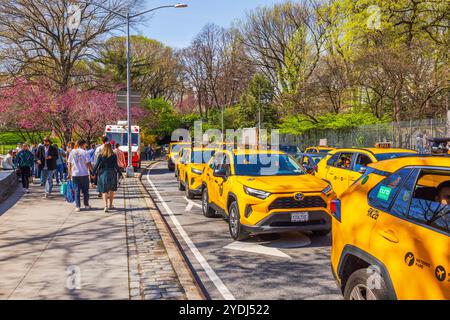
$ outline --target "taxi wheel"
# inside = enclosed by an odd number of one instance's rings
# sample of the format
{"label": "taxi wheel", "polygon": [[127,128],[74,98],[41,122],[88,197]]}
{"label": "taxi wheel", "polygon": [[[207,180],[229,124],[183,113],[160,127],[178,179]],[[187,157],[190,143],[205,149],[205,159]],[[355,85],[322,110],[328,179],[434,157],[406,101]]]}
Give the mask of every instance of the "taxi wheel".
{"label": "taxi wheel", "polygon": [[[366,268],[360,269],[353,272],[347,281],[344,292],[344,298],[347,300],[389,300],[389,296],[385,281],[381,275],[377,275],[372,271],[370,271]],[[372,283],[376,288],[370,288]],[[377,277],[376,279],[373,277]]]}
{"label": "taxi wheel", "polygon": [[185,187],[182,182],[182,180],[178,175],[178,189],[181,191],[185,191]]}
{"label": "taxi wheel", "polygon": [[194,194],[190,191],[189,187],[188,178],[186,177],[185,185],[185,189],[186,197],[189,199],[194,199]]}
{"label": "taxi wheel", "polygon": [[203,189],[202,198],[202,210],[205,217],[211,218],[215,217],[215,210],[210,207],[208,193],[207,188],[205,188]]}
{"label": "taxi wheel", "polygon": [[231,237],[235,240],[240,241],[247,239],[249,237],[248,233],[244,231],[240,222],[240,216],[238,206],[236,201],[235,201],[233,202],[232,202],[229,208],[229,229]]}

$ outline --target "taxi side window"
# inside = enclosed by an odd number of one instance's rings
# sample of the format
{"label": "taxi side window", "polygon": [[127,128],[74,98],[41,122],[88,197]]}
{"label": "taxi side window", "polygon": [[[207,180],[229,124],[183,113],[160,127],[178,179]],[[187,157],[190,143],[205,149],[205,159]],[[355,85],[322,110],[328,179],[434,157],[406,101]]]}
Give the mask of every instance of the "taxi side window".
{"label": "taxi side window", "polygon": [[402,185],[402,182],[405,181],[409,174],[411,173],[412,169],[402,169],[392,174],[383,180],[370,191],[368,196],[369,200],[369,205],[373,207],[381,210],[386,212],[389,208],[395,196]]}
{"label": "taxi side window", "polygon": [[414,188],[407,218],[422,225],[434,228],[444,232],[450,235],[450,171],[423,169],[421,171]]}
{"label": "taxi side window", "polygon": [[336,167],[340,156],[340,153],[338,153],[334,154],[327,162],[327,165],[330,166]]}
{"label": "taxi side window", "polygon": [[411,174],[409,176],[401,189],[398,194],[390,211],[391,214],[396,215],[400,217],[407,217],[412,195],[413,195],[415,185],[418,173],[418,170],[413,170],[415,171]]}
{"label": "taxi side window", "polygon": [[359,153],[357,156],[356,161],[354,165],[354,169],[353,170],[358,172],[359,170],[360,172],[361,167],[365,167],[369,164],[373,162],[372,161],[369,156],[365,155],[366,154]]}
{"label": "taxi side window", "polygon": [[210,164],[211,169],[215,170],[219,168],[222,163],[223,159],[223,154],[221,153],[218,154],[215,154],[215,155],[212,162],[211,160],[211,166]]}
{"label": "taxi side window", "polygon": [[224,155],[222,166],[222,168],[224,168],[226,172],[226,176],[231,176],[231,168],[230,159],[229,155]]}
{"label": "taxi side window", "polygon": [[336,167],[346,169],[351,169],[352,165],[352,163],[353,153],[341,153],[337,162],[337,163]]}

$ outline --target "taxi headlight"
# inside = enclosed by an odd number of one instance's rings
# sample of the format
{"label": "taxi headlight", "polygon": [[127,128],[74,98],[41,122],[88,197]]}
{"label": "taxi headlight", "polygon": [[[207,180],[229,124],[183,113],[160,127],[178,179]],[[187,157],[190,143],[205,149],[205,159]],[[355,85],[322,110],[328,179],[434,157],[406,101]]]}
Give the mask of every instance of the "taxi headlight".
{"label": "taxi headlight", "polygon": [[244,189],[245,193],[251,196],[253,196],[260,199],[265,199],[270,196],[271,193],[264,191],[256,189],[251,188],[246,186],[244,186]]}
{"label": "taxi headlight", "polygon": [[329,185],[321,191],[324,195],[328,195],[332,190],[332,186],[330,185]]}
{"label": "taxi headlight", "polygon": [[191,168],[191,172],[195,174],[200,175],[203,173],[203,170],[198,169],[194,168]]}

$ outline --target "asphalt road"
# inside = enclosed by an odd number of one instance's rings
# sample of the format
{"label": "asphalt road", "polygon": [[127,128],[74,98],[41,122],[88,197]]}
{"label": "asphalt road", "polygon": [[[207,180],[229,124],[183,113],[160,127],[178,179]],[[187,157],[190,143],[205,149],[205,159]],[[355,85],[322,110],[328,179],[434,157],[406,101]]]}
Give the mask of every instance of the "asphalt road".
{"label": "asphalt road", "polygon": [[331,240],[330,235],[321,237],[306,233],[296,233],[281,235],[267,235],[263,237],[254,237],[244,242],[236,242],[230,237],[227,222],[221,218],[207,218],[203,216],[200,199],[188,200],[182,192],[178,190],[174,173],[168,171],[166,161],[154,164],[144,175],[142,181],[153,198],[162,214],[170,226],[211,299],[244,299],[248,300],[259,299],[343,299],[332,276],[329,257]]}

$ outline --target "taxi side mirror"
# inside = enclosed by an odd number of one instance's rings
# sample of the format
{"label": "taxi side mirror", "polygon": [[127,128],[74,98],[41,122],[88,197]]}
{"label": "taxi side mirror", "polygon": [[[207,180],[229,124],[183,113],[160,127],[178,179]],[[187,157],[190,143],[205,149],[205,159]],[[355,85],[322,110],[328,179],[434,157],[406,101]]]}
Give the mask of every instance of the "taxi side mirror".
{"label": "taxi side mirror", "polygon": [[366,172],[367,168],[366,166],[361,166],[358,172],[361,174],[364,174]]}
{"label": "taxi side mirror", "polygon": [[212,174],[216,177],[224,178],[225,180],[226,176],[226,172],[225,168],[222,168],[214,170],[214,174]]}

